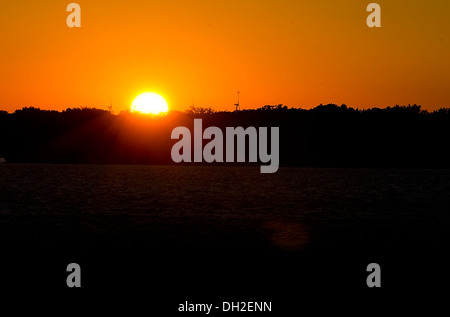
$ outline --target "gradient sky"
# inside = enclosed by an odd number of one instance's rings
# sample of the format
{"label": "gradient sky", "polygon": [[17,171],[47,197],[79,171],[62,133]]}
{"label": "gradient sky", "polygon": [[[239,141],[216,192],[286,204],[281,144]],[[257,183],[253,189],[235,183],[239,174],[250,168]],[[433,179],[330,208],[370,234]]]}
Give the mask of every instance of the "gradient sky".
{"label": "gradient sky", "polygon": [[2,0],[0,4],[0,109],[10,111],[27,106],[61,110],[70,107],[94,107],[106,109],[112,99],[115,113],[129,108],[133,99],[141,92],[154,91],[164,96],[172,109],[183,110],[192,105],[232,111],[237,91],[241,91],[241,108],[253,108],[265,105],[282,103],[288,106],[310,108],[322,103],[345,103],[349,106],[363,108],[415,103],[431,110],[450,106],[450,1],[443,0],[375,1],[381,5],[382,28],[370,29],[366,24],[368,0],[308,0],[251,0],[180,0],[74,1],[81,6],[81,28],[68,28],[66,6],[72,1],[50,0]]}

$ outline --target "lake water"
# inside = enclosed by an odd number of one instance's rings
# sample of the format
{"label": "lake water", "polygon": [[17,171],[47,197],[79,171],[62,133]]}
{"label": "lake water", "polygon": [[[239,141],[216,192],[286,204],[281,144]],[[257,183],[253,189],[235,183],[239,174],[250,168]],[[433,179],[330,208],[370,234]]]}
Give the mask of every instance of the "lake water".
{"label": "lake water", "polygon": [[[203,286],[214,276],[218,282],[210,290],[221,290],[226,293],[264,294],[284,285],[283,278],[310,286],[329,282],[328,287],[344,284],[358,290],[365,288],[365,266],[372,261],[381,262],[387,267],[386,280],[393,290],[406,289],[412,285],[434,283],[429,277],[447,264],[442,255],[449,242],[450,170],[410,170],[282,168],[275,174],[260,174],[258,167],[210,167],[0,164],[0,237],[3,249],[3,272],[26,272],[26,265],[33,263],[48,273],[46,278],[40,276],[35,282],[50,284],[65,276],[66,272],[52,273],[59,266],[73,261],[84,263],[88,268],[86,285],[94,289],[116,288],[121,290],[142,287],[144,281],[159,285],[161,291],[173,292],[173,288],[167,288],[167,280],[158,280],[155,275],[145,272],[158,270],[176,285],[180,292],[210,293]],[[403,270],[417,260],[425,271]],[[347,277],[329,273],[329,265],[346,273]],[[25,282],[33,277],[27,276],[22,279],[16,276],[9,283]],[[407,275],[414,273],[417,277],[413,283]],[[243,277],[252,283],[237,283]],[[111,274],[116,276],[113,283],[110,278]]]}
{"label": "lake water", "polygon": [[[223,247],[242,248],[269,248],[295,250],[318,244],[332,244],[359,239],[371,241],[390,239],[390,243],[413,239],[415,243],[437,243],[446,229],[450,207],[450,170],[390,170],[281,168],[276,174],[260,174],[258,168],[240,167],[117,166],[61,165],[0,165],[0,188],[1,236],[3,241],[10,239],[27,239],[66,238],[63,234],[79,234],[80,239],[117,237],[117,241],[149,237],[146,243],[155,247],[180,246],[219,248]],[[152,229],[157,231],[154,236],[149,236]]]}

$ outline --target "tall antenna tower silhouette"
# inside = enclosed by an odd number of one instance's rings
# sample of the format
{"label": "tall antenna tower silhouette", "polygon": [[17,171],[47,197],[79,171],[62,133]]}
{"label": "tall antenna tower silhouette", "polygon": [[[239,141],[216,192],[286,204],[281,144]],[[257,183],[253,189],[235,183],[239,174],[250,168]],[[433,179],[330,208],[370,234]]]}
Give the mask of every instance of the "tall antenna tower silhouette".
{"label": "tall antenna tower silhouette", "polygon": [[110,97],[110,105],[108,106],[108,110],[111,114],[112,112],[112,107],[113,109],[112,104],[112,100]]}
{"label": "tall antenna tower silhouette", "polygon": [[239,99],[240,91],[237,92],[238,98],[238,102],[235,104],[234,104],[236,108],[235,112],[236,111],[240,111],[240,106]]}

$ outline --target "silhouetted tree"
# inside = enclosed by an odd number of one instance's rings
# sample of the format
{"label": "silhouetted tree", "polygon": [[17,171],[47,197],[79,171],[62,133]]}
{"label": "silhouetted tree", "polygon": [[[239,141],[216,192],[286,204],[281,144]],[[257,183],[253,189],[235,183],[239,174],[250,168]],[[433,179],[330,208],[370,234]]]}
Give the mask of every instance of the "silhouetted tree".
{"label": "silhouetted tree", "polygon": [[201,107],[190,106],[189,108],[185,113],[190,116],[202,115],[215,113],[215,110],[214,110],[210,107],[207,108]]}
{"label": "silhouetted tree", "polygon": [[355,109],[344,104],[338,106],[334,104],[321,105],[309,110],[278,105],[267,105],[258,109],[227,112],[217,112],[210,108],[192,107],[184,112],[172,111],[165,116],[144,116],[128,112],[115,115],[103,110],[92,108],[69,108],[61,112],[28,107],[9,113],[0,110],[0,156],[12,162],[104,163],[151,164],[173,164],[170,153],[172,145],[177,141],[170,139],[171,131],[178,126],[193,127],[193,118],[203,118],[203,127],[214,126],[224,129],[228,126],[276,126],[280,127],[280,155],[281,165],[309,166],[366,167],[450,167],[450,155],[447,150],[447,144],[450,137],[450,109],[444,108],[430,112],[422,110],[420,105],[395,106],[385,108]]}

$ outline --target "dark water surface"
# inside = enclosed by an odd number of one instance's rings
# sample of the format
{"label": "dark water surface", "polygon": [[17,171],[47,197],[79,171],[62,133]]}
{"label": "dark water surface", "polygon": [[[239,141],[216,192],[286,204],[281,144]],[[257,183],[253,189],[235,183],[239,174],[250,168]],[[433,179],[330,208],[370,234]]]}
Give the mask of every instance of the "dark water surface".
{"label": "dark water surface", "polygon": [[[0,238],[2,242],[2,269],[7,287],[34,292],[38,289],[67,292],[65,266],[72,262],[80,263],[83,271],[83,292],[110,292],[119,297],[134,293],[144,296],[170,311],[179,302],[192,298],[205,302],[207,298],[258,298],[275,301],[280,311],[291,312],[303,298],[352,298],[357,295],[360,301],[390,301],[392,294],[407,293],[416,296],[432,293],[441,294],[441,287],[449,280],[446,276],[450,217],[450,170],[401,170],[282,168],[275,174],[259,174],[259,168],[245,167],[116,166],[88,165],[42,165],[0,164]],[[383,292],[366,287],[366,266],[372,262],[380,263],[383,274]]]}

